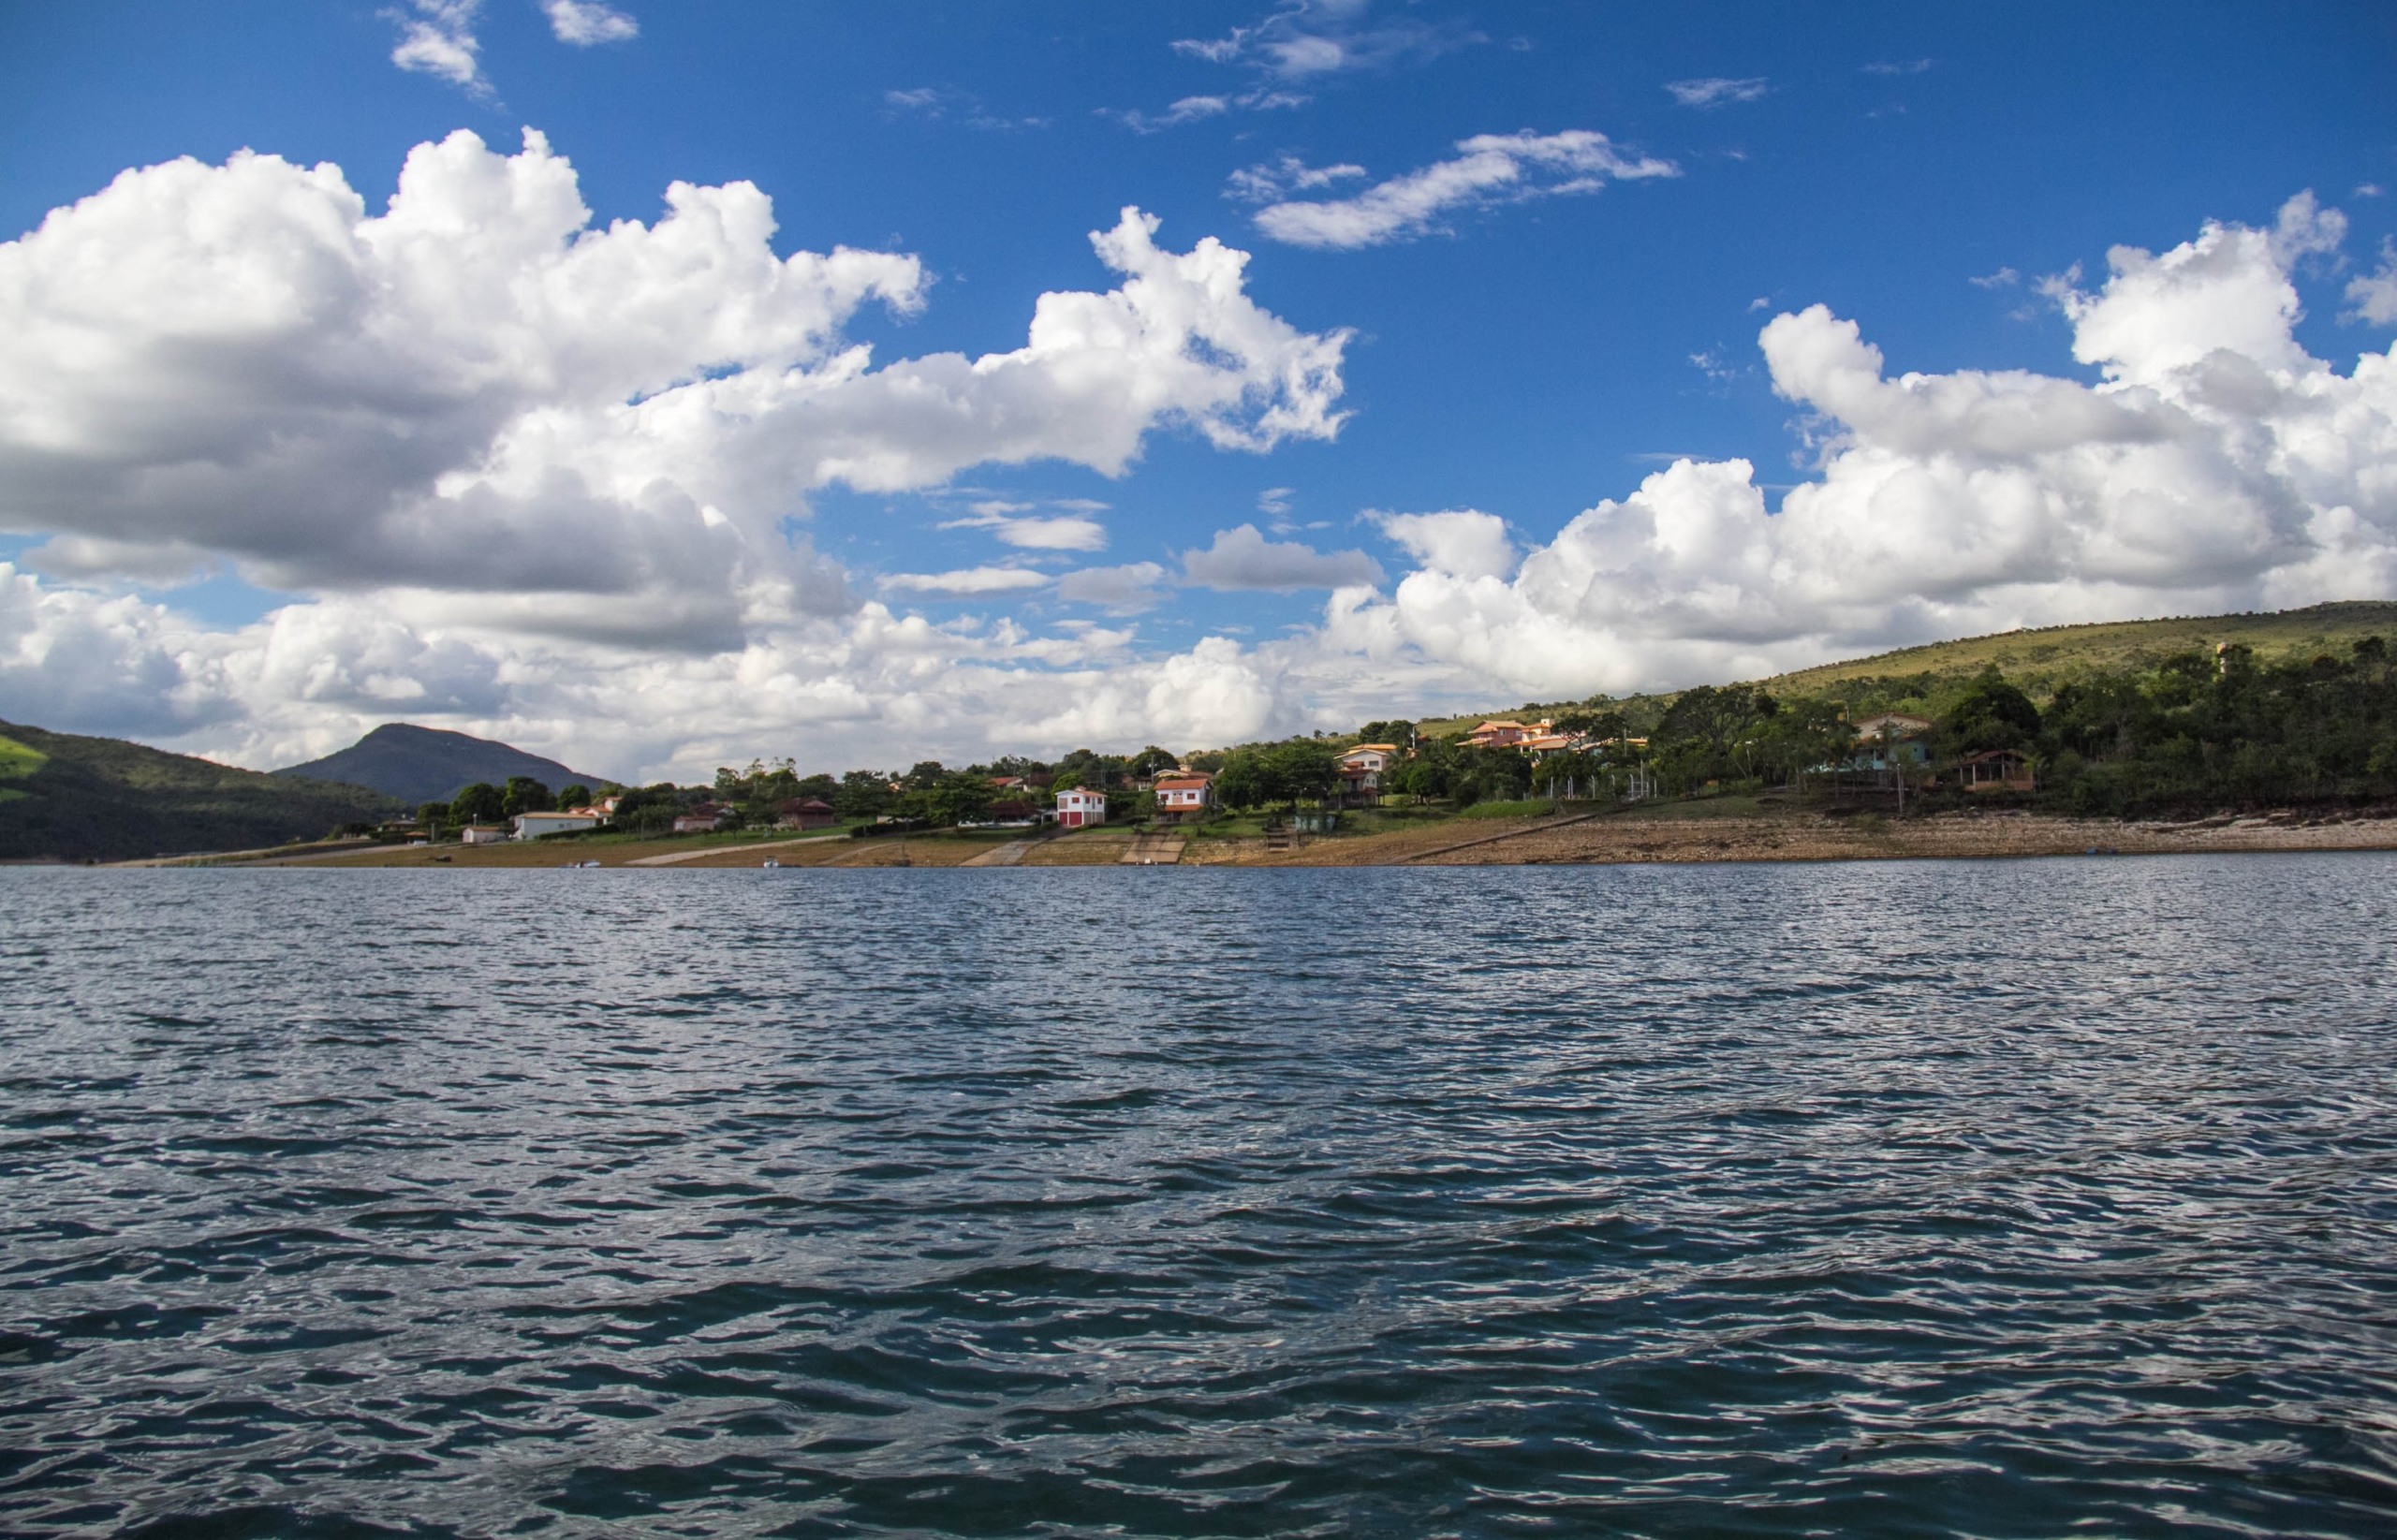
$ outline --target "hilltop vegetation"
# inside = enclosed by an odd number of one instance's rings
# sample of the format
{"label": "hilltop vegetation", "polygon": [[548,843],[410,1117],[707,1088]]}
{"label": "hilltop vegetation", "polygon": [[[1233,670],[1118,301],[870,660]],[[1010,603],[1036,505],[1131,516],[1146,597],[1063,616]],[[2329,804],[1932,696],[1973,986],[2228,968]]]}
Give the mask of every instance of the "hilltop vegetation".
{"label": "hilltop vegetation", "polygon": [[[1937,700],[1992,667],[2037,703],[2051,700],[2063,686],[2097,676],[2150,668],[2176,654],[2211,653],[2217,645],[2244,646],[2259,666],[2318,656],[2346,657],[2367,637],[2397,638],[2397,601],[2346,601],[2285,611],[2033,628],[1930,644],[1793,671],[1746,683],[1777,698],[1821,697],[1836,700],[1854,714],[1934,709]],[[1576,702],[1533,703],[1518,708],[1422,722],[1418,728],[1427,736],[1451,736],[1493,716],[1553,714],[1574,709]],[[1623,711],[1633,732],[1645,734],[1656,726],[1678,695],[1669,692],[1593,702]]]}
{"label": "hilltop vegetation", "polygon": [[0,722],[0,859],[110,859],[264,846],[326,835],[344,825],[378,820],[398,810],[394,800],[364,787],[260,774],[116,740],[74,736]]}

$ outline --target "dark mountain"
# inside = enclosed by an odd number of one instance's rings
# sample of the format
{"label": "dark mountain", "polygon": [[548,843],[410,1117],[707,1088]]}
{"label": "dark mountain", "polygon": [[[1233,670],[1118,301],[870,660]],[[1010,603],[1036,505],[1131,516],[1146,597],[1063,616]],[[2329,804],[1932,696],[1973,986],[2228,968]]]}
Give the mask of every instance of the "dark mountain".
{"label": "dark mountain", "polygon": [[347,783],[395,797],[411,808],[427,801],[449,801],[463,787],[479,781],[501,786],[512,776],[529,776],[555,792],[576,783],[595,789],[609,778],[587,774],[497,741],[406,724],[390,724],[375,728],[351,747],[316,760],[273,771],[273,775]]}
{"label": "dark mountain", "polygon": [[0,859],[123,859],[162,855],[262,847],[323,836],[348,823],[376,821],[399,810],[397,801],[364,787],[279,778],[116,740],[62,734],[0,722]]}

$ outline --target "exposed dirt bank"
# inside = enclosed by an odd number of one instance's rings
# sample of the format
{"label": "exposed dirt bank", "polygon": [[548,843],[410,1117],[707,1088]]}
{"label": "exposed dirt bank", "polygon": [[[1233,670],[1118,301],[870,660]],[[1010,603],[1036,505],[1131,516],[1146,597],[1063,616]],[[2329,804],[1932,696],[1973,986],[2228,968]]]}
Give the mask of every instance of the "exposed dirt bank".
{"label": "exposed dirt bank", "polygon": [[2104,852],[2120,854],[2397,848],[2397,817],[2310,818],[2281,814],[2178,822],[2086,820],[2024,813],[1963,812],[1900,820],[1867,817],[1836,818],[1797,812],[1746,816],[1603,815],[1591,819],[1522,821],[1476,831],[1454,822],[1382,835],[1316,840],[1292,851],[1268,854],[1257,841],[1197,842],[1185,860],[1273,866],[1597,864],[1659,862],[2029,857]]}

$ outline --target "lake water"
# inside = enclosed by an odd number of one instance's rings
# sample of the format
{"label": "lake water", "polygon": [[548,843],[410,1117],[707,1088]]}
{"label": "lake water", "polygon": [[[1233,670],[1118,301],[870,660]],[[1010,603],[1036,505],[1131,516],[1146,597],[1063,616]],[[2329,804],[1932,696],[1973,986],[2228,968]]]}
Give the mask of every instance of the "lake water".
{"label": "lake water", "polygon": [[1682,868],[1298,871],[0,872],[0,1532],[21,1534],[1549,1535],[1584,1533],[2385,1535],[2397,1527],[2397,858],[2373,855]]}

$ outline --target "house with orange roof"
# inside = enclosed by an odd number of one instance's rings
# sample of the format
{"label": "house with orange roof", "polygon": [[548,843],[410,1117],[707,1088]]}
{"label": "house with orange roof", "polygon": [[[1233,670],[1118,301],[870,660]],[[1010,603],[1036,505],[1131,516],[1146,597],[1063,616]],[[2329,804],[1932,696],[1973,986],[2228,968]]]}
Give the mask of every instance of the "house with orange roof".
{"label": "house with orange roof", "polygon": [[1152,787],[1157,814],[1160,817],[1176,820],[1202,815],[1213,803],[1212,783],[1213,778],[1209,772],[1177,770],[1157,774]]}
{"label": "house with orange roof", "polygon": [[1478,747],[1520,747],[1526,740],[1550,736],[1554,733],[1553,722],[1545,718],[1534,723],[1525,724],[1508,720],[1485,721],[1465,737],[1465,741]]}

